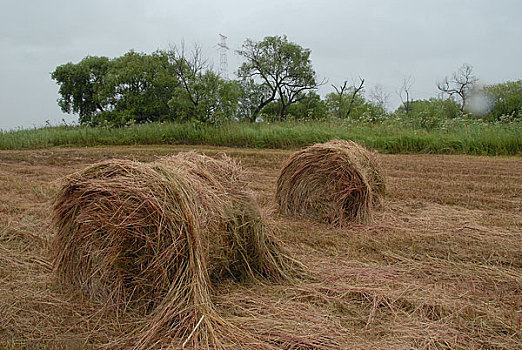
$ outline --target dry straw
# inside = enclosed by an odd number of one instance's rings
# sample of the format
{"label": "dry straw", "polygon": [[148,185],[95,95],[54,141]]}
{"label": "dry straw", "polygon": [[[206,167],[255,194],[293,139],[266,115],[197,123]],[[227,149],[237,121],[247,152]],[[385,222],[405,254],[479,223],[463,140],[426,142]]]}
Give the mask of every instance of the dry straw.
{"label": "dry straw", "polygon": [[211,299],[212,285],[225,277],[236,279],[255,278],[286,279],[291,260],[267,231],[259,210],[250,194],[246,191],[241,169],[237,163],[225,156],[215,159],[189,151],[148,164],[125,160],[113,160],[101,162],[69,177],[59,192],[54,207],[54,221],[56,232],[53,249],[54,270],[62,283],[78,288],[119,312],[131,309],[146,315],[144,326],[126,339],[126,345],[141,349],[159,346],[169,339],[172,347],[202,348],[221,348],[230,338],[230,326],[218,316]]}
{"label": "dry straw", "polygon": [[373,209],[382,203],[385,190],[385,184],[382,171],[375,154],[353,141],[335,140],[325,143],[319,143],[294,153],[284,164],[277,182],[276,200],[282,213],[299,216],[330,223],[340,226],[350,221],[364,222],[371,218]]}

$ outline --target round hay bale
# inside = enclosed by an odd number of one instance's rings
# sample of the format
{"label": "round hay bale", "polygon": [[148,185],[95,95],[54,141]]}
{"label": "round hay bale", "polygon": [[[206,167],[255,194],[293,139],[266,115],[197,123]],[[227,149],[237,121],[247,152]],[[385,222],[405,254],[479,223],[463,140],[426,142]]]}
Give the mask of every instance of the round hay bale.
{"label": "round hay bale", "polygon": [[246,190],[239,165],[226,156],[216,159],[189,151],[148,164],[125,160],[104,161],[68,177],[58,194],[54,206],[54,224],[56,231],[52,251],[55,272],[61,282],[81,289],[90,296],[120,310],[130,307],[147,315],[148,324],[134,342],[135,348],[147,348],[159,342],[165,335],[161,329],[167,328],[169,338],[188,339],[192,348],[210,348],[218,345],[215,325],[220,322],[210,298],[212,284],[223,278],[243,279],[248,277],[285,278],[287,260],[284,252],[267,231],[257,205]]}
{"label": "round hay bale", "polygon": [[385,191],[385,184],[382,170],[374,153],[352,141],[335,140],[325,143],[318,143],[295,153],[284,163],[277,182],[276,199],[280,209],[283,214],[303,217],[340,226],[350,221],[364,222],[371,218],[373,208],[381,204]]}

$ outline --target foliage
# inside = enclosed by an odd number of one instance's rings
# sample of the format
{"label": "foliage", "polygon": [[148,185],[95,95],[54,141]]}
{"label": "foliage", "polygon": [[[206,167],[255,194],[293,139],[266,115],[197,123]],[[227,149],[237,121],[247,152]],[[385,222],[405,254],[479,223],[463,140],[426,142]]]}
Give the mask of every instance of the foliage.
{"label": "foliage", "polygon": [[351,119],[358,119],[362,114],[364,110],[364,106],[366,102],[365,98],[361,95],[352,96],[352,88],[349,88],[348,94],[341,94],[334,92],[330,93],[326,95],[326,104],[328,108],[329,114],[337,116],[341,119],[344,119],[344,116],[346,116],[349,109],[351,109],[350,116]]}
{"label": "foliage", "polygon": [[320,95],[313,91],[309,91],[309,92],[305,94],[295,103],[288,107],[288,113],[289,119],[294,120],[323,120],[327,118],[328,114],[327,106],[325,102],[321,99]]}
{"label": "foliage", "polygon": [[268,93],[268,90],[265,85],[258,84],[252,79],[243,79],[237,81],[237,85],[236,85],[239,90],[238,111],[238,119],[248,121],[255,122],[258,116],[259,115],[254,115],[255,110],[262,102],[264,98]]}
{"label": "foliage", "polygon": [[[298,120],[325,120],[328,116],[327,105],[316,92],[310,91],[309,93],[303,94],[297,102],[288,107],[286,120],[300,121]],[[282,105],[280,101],[274,101],[265,107],[261,116],[264,121],[272,122],[279,121]]]}
{"label": "foliage", "polygon": [[226,81],[207,67],[197,47],[189,57],[182,51],[157,51],[151,54],[138,53],[132,50],[120,57],[109,59],[105,57],[88,57],[76,64],[70,63],[60,66],[52,73],[52,77],[60,86],[59,93],[61,97],[58,102],[63,111],[67,113],[78,113],[80,124],[118,127],[157,121],[182,120],[197,120],[206,124],[236,118],[239,112],[239,99],[243,93],[237,81]]}
{"label": "foliage", "polygon": [[100,119],[110,122],[117,126],[126,124],[132,120],[138,123],[166,120],[170,119],[170,109],[168,103],[174,90],[178,84],[172,68],[169,64],[167,56],[163,53],[158,51],[150,55],[131,51],[122,56],[112,60],[107,80],[111,87],[114,110],[112,114],[102,115]]}
{"label": "foliage", "polygon": [[441,99],[431,98],[427,100],[417,100],[409,102],[409,112],[408,114],[405,105],[401,105],[397,110],[392,117],[393,118],[401,123],[413,128],[419,128],[429,130],[440,128],[444,121],[461,116],[460,107],[456,101],[452,99]]}
{"label": "foliage", "polygon": [[63,112],[78,114],[80,125],[108,127],[127,127],[137,124],[175,121],[208,124],[220,124],[232,121],[268,122],[285,121],[336,120],[355,127],[366,125],[380,125],[417,130],[444,130],[461,125],[484,121],[490,123],[515,123],[522,118],[522,80],[508,82],[477,88],[477,80],[470,65],[464,65],[450,77],[446,77],[438,86],[448,99],[434,98],[414,101],[410,97],[412,78],[405,79],[399,94],[403,103],[391,114],[385,110],[387,95],[381,88],[370,93],[372,101],[367,100],[364,94],[364,78],[358,84],[333,86],[335,90],[323,98],[315,92],[318,85],[310,59],[310,50],[288,41],[287,36],[269,36],[258,42],[248,39],[238,53],[246,59],[238,71],[239,80],[225,80],[213,71],[197,45],[188,53],[183,46],[149,54],[139,53],[132,50],[119,57],[113,58],[89,56],[77,63],[67,63],[57,67],[51,76],[59,86],[58,104]]}
{"label": "foliage", "polygon": [[515,119],[522,120],[522,80],[510,81],[503,83],[494,85],[486,86],[484,90],[487,96],[491,98],[493,106],[489,115],[490,119],[497,121],[514,121]]}
{"label": "foliage", "polygon": [[357,99],[359,96],[359,102],[361,97],[360,93],[362,93],[364,89],[364,84],[365,80],[360,77],[360,82],[359,86],[353,85],[349,87],[347,85],[347,81],[344,81],[343,85],[338,88],[337,86],[332,84],[332,86],[335,90],[335,93],[330,93],[330,99],[332,107],[332,113],[341,119],[345,119],[349,118],[354,106],[357,105]]}
{"label": "foliage", "polygon": [[150,55],[130,51],[123,56],[111,60],[105,57],[87,57],[77,64],[69,63],[58,67],[50,76],[60,85],[59,92],[61,98],[57,101],[62,110],[67,113],[78,113],[80,124],[121,126],[130,123],[141,123],[169,119],[169,107],[167,103],[171,96],[173,90],[177,85],[177,81],[165,55],[160,52],[156,52]]}
{"label": "foliage", "polygon": [[212,123],[221,122],[233,117],[237,114],[239,97],[241,93],[240,89],[235,82],[230,82],[223,79],[209,67],[206,60],[202,55],[201,49],[197,44],[189,54],[185,50],[184,43],[179,47],[174,47],[166,53],[178,79],[180,84],[174,91],[168,104],[173,110],[178,119],[185,120],[196,120],[205,123]]}
{"label": "foliage", "polygon": [[169,100],[169,105],[180,120],[196,120],[205,123],[211,123],[222,122],[233,117],[237,113],[240,91],[235,82],[226,81],[214,72],[209,70],[195,75],[187,82],[188,89],[181,87],[176,88],[173,97]]}
{"label": "foliage", "polygon": [[387,114],[383,106],[366,100],[363,95],[353,95],[353,87],[348,89],[348,94],[330,93],[326,96],[326,106],[330,115],[340,116],[348,116],[347,122],[379,123],[381,122],[386,118]]}
{"label": "foliage", "polygon": [[58,100],[58,104],[64,113],[77,113],[81,124],[87,123],[94,116],[106,110],[110,104],[109,99],[110,93],[107,89],[106,75],[110,67],[110,60],[106,57],[98,57],[88,56],[76,64],[70,62],[57,67],[54,72],[51,73],[51,77],[60,85],[59,92],[61,96]]}
{"label": "foliage", "polygon": [[305,92],[316,89],[317,85],[314,71],[311,64],[310,55],[311,51],[289,41],[286,36],[267,36],[261,42],[256,42],[250,39],[246,40],[238,54],[246,58],[246,62],[242,64],[238,71],[238,75],[242,80],[253,81],[257,84],[262,85],[262,88],[256,88],[258,101],[257,105],[251,113],[251,121],[255,121],[265,106],[277,100],[281,106],[279,116],[281,120],[285,120],[288,112],[288,107],[303,98]]}

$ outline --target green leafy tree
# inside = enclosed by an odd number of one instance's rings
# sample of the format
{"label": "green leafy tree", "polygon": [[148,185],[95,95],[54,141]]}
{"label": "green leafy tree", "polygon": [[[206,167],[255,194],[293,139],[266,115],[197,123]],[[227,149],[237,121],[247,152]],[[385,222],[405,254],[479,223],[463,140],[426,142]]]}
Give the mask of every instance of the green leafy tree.
{"label": "green leafy tree", "polygon": [[78,113],[80,124],[86,124],[90,123],[101,113],[112,108],[111,103],[111,98],[112,92],[108,86],[107,80],[107,74],[110,68],[111,64],[110,60],[106,57],[89,56],[76,64],[70,62],[59,66],[51,74],[52,79],[59,85],[59,95],[58,104],[64,113]]}
{"label": "green leafy tree", "polygon": [[57,67],[51,76],[60,86],[59,92],[61,96],[57,103],[65,113],[77,113],[81,124],[97,125],[106,123],[112,126],[119,126],[134,122],[139,123],[169,119],[173,118],[168,102],[172,97],[174,90],[178,84],[176,76],[167,56],[161,52],[156,52],[150,55],[131,51],[122,56],[111,60],[106,57],[86,57],[77,64],[69,63]]}
{"label": "green leafy tree", "polygon": [[484,89],[485,93],[489,98],[492,106],[490,114],[491,118],[495,120],[500,120],[504,119],[509,120],[522,119],[522,80],[510,81],[499,84],[487,86]]}
{"label": "green leafy tree", "polygon": [[219,107],[215,114],[216,120],[220,121],[233,120],[242,120],[241,111],[241,107],[240,102],[242,95],[242,89],[238,81],[229,80],[225,80],[220,78],[220,82],[218,91],[219,101]]}
{"label": "green leafy tree", "polygon": [[319,120],[326,119],[328,115],[328,111],[326,103],[321,99],[320,95],[314,91],[310,91],[300,98],[299,101],[291,105],[288,109],[288,115],[294,120]]}
{"label": "green leafy tree", "polygon": [[188,120],[196,120],[207,123],[214,123],[235,117],[237,113],[239,97],[241,93],[237,83],[224,80],[218,74],[211,70],[206,60],[202,55],[201,49],[196,45],[191,53],[186,53],[183,44],[179,48],[175,47],[168,51],[169,60],[174,68],[175,73],[180,84],[175,90],[172,98],[170,99],[169,104],[174,111],[181,119]]}
{"label": "green leafy tree", "polygon": [[[262,102],[269,93],[269,89],[265,85],[256,83],[253,79],[243,79],[237,81],[237,87],[239,88],[238,113],[238,119],[243,120],[254,122],[260,113],[255,111]],[[266,109],[269,105],[265,105]],[[256,116],[255,113],[259,113]]]}
{"label": "green leafy tree", "polygon": [[237,51],[239,55],[243,56],[246,60],[238,70],[238,76],[245,81],[253,80],[264,87],[256,91],[262,94],[258,96],[258,103],[251,113],[250,120],[254,122],[265,106],[273,102],[277,99],[281,106],[279,116],[281,120],[285,120],[288,112],[288,107],[302,99],[306,92],[317,88],[316,76],[311,64],[310,55],[311,51],[289,41],[286,36],[267,36],[260,43],[247,38],[241,49]]}
{"label": "green leafy tree", "polygon": [[124,55],[113,60],[107,79],[113,92],[112,98],[114,107],[112,114],[106,114],[108,119],[113,119],[116,125],[129,122],[129,120],[139,123],[173,119],[168,102],[171,98],[178,83],[173,67],[169,63],[167,55],[160,51],[150,54],[138,53],[134,51],[130,51]]}
{"label": "green leafy tree", "polygon": [[226,81],[213,71],[207,71],[197,76],[195,81],[191,85],[191,92],[194,94],[189,94],[185,89],[181,88],[176,89],[174,96],[169,103],[176,113],[184,120],[196,120],[206,123],[216,123],[235,118],[238,108],[239,91],[234,82]]}

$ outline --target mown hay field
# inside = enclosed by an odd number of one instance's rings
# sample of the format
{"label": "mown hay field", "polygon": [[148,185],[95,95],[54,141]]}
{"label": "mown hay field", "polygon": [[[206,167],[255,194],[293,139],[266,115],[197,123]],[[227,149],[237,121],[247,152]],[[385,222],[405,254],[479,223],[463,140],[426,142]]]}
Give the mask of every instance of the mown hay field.
{"label": "mown hay field", "polygon": [[375,211],[372,222],[352,224],[337,228],[300,218],[283,217],[277,214],[274,197],[279,169],[292,152],[284,151],[178,146],[60,148],[32,151],[0,151],[0,349],[67,349],[96,348],[113,343],[120,336],[139,326],[141,316],[132,310],[119,313],[57,283],[51,272],[49,248],[54,233],[51,224],[52,200],[60,187],[62,177],[104,159],[117,158],[151,162],[162,156],[195,149],[210,156],[223,152],[240,161],[247,172],[249,185],[269,222],[294,257],[306,265],[308,276],[294,281],[274,283],[240,283],[231,280],[217,285],[212,294],[212,301],[222,316],[236,326],[264,340],[259,348],[326,349],[519,349],[522,344],[522,159],[460,156],[410,155],[380,155],[387,182],[387,193],[383,208]]}

